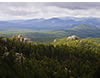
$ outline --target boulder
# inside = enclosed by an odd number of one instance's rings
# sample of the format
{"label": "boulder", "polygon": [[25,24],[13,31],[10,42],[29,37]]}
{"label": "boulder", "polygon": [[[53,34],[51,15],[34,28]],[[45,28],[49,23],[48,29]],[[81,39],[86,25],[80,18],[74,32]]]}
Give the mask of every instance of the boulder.
{"label": "boulder", "polygon": [[19,34],[12,37],[13,40],[17,40],[24,43],[32,43],[31,39],[29,38],[24,37],[24,35]]}
{"label": "boulder", "polygon": [[55,38],[53,42],[56,42],[56,40]]}
{"label": "boulder", "polygon": [[16,36],[19,38],[24,38],[24,35],[20,34]]}
{"label": "boulder", "polygon": [[24,42],[29,42],[32,41],[28,38],[24,38]]}
{"label": "boulder", "polygon": [[20,64],[24,62],[25,59],[22,53],[15,53],[16,58],[16,62],[20,63]]}
{"label": "boulder", "polygon": [[79,39],[76,35],[73,35],[66,38],[69,40],[78,40]]}
{"label": "boulder", "polygon": [[[22,53],[17,53],[17,52],[13,55],[16,59],[15,58],[15,62],[21,63],[19,64],[24,63],[25,58],[24,57]],[[5,57],[9,56],[10,53],[9,52],[5,52],[3,55],[3,58],[7,58]]]}

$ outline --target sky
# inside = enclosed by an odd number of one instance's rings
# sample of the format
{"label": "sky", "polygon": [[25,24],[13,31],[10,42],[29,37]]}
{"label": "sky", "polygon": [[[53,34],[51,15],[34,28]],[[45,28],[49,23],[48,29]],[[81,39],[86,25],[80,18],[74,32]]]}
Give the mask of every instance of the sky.
{"label": "sky", "polygon": [[30,19],[43,18],[47,19],[55,17],[69,17],[67,16],[72,17],[100,17],[100,2],[0,2],[0,20],[15,20]]}

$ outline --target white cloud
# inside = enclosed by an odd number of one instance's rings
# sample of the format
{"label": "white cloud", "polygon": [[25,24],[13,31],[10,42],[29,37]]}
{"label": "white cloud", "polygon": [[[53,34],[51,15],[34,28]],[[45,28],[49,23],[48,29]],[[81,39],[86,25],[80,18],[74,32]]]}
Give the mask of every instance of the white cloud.
{"label": "white cloud", "polygon": [[[97,6],[95,2],[95,5],[92,2],[92,5],[88,4],[90,5],[87,4],[85,7],[85,2],[83,6],[79,5],[79,6],[73,3],[72,2],[72,6],[71,3],[62,3],[56,4],[58,3],[0,3],[0,20],[7,20],[22,19],[28,19],[41,18],[45,18],[60,17],[70,16],[79,17],[100,17],[100,13],[99,8],[100,10],[99,3]],[[96,6],[96,8],[94,7],[93,6]],[[68,7],[68,4],[70,5]],[[82,6],[81,7],[81,8],[78,7]],[[67,4],[67,7],[66,5],[66,4]]]}

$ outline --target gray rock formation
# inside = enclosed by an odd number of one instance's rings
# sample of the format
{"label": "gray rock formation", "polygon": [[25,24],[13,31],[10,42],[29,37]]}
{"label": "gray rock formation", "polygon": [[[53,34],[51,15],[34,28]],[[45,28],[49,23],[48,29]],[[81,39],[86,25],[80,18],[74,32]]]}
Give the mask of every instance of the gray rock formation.
{"label": "gray rock formation", "polygon": [[24,35],[18,34],[20,35],[16,35],[12,37],[13,40],[17,40],[24,43],[32,43],[31,39],[29,38],[24,37]]}
{"label": "gray rock formation", "polygon": [[[17,62],[21,64],[22,62],[23,64],[25,59],[22,53],[17,53],[17,52],[12,56],[16,57],[15,62]],[[7,58],[5,57],[9,56],[10,53],[9,52],[5,52],[3,55],[3,58]]]}
{"label": "gray rock formation", "polygon": [[53,42],[56,42],[56,40],[55,38]]}
{"label": "gray rock formation", "polygon": [[73,35],[66,38],[69,40],[78,40],[79,39],[76,35]]}
{"label": "gray rock formation", "polygon": [[16,58],[16,62],[20,63],[20,64],[24,62],[25,59],[22,53],[15,53]]}

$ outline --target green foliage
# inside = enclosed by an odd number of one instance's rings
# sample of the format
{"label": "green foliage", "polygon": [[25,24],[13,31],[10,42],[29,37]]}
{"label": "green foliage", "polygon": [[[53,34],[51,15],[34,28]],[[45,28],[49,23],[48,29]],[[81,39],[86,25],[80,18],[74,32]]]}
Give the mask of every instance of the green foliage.
{"label": "green foliage", "polygon": [[[65,38],[61,39],[57,39],[56,42],[49,43],[45,44],[42,44],[38,43],[33,45],[16,41],[11,41],[13,40],[9,39],[0,38],[0,78],[100,78],[100,45],[87,39],[72,40],[68,40]],[[23,61],[22,60],[20,64],[17,60],[16,62],[16,53],[17,53],[21,54],[22,52],[24,58]],[[5,55],[5,53],[8,53],[8,55]]]}
{"label": "green foliage", "polygon": [[94,37],[100,37],[100,28],[98,28],[95,26],[85,24],[82,24],[74,26],[73,27],[61,30],[39,30],[25,29],[14,29],[12,28],[0,31],[0,36],[5,37],[10,37],[17,34],[22,34],[26,36],[27,37],[31,38],[33,41],[46,42],[54,40],[55,38],[59,38],[66,37],[72,35],[76,35],[81,38]]}

